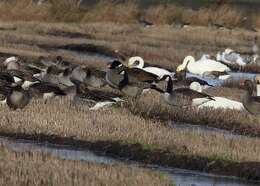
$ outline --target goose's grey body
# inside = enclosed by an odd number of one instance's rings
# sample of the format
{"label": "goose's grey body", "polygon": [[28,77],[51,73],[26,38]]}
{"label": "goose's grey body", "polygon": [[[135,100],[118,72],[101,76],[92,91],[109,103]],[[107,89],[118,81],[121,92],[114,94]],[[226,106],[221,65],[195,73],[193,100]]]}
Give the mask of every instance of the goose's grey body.
{"label": "goose's grey body", "polygon": [[192,90],[189,88],[179,88],[173,89],[173,82],[170,76],[169,76],[165,79],[168,81],[166,89],[166,91],[163,95],[164,101],[168,104],[174,106],[198,106],[206,102],[214,99],[213,97],[207,94],[199,92]]}
{"label": "goose's grey body", "polygon": [[134,98],[136,98],[141,95],[144,89],[154,89],[158,91],[162,91],[154,85],[146,82],[140,81],[138,81],[138,78],[130,78],[130,76],[128,74],[127,68],[117,61],[114,61],[111,65],[110,63],[110,67],[108,70],[106,75],[106,79],[109,85],[113,88],[119,89],[121,92],[127,96]]}
{"label": "goose's grey body", "polygon": [[242,102],[247,111],[254,115],[259,116],[260,116],[260,97],[256,96],[252,96],[254,87],[253,82],[249,80],[247,80],[243,83],[243,87],[247,90],[246,91],[243,97]]}
{"label": "goose's grey body", "polygon": [[58,86],[48,83],[44,82],[40,82],[35,84],[34,84],[29,87],[29,90],[32,96],[38,98],[36,97],[44,98],[42,99],[46,100],[50,99],[56,96],[65,96],[66,94],[65,92],[61,90]]}
{"label": "goose's grey body", "polygon": [[8,95],[7,98],[7,104],[10,108],[14,110],[18,109],[22,109],[27,105],[30,103],[31,97],[30,92],[27,90],[22,89],[22,87],[18,86],[16,87],[14,87]]}
{"label": "goose's grey body", "polygon": [[72,100],[72,102],[73,104],[81,109],[86,110],[97,110],[103,107],[107,107],[112,105],[120,101],[122,101],[118,96],[114,94],[112,96],[110,93],[110,95],[104,92],[97,90],[89,90],[87,87],[87,85],[76,80],[72,80],[75,85],[75,86],[70,88],[67,92],[68,92],[69,96]]}

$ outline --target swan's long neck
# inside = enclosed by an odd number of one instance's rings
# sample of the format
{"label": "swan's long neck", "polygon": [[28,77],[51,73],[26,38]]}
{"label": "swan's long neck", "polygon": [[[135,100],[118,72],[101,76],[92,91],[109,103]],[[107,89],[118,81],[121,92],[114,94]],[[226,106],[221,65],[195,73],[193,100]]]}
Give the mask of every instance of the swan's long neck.
{"label": "swan's long neck", "polygon": [[144,68],[144,61],[143,60],[139,60],[139,64],[136,66],[141,69]]}

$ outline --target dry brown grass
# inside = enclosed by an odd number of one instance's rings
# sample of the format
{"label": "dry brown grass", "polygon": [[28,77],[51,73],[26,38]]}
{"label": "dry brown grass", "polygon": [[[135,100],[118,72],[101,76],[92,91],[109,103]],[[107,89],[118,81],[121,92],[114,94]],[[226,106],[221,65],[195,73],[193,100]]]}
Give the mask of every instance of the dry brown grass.
{"label": "dry brown grass", "polygon": [[155,173],[132,167],[128,167],[121,165],[108,166],[99,164],[89,163],[78,161],[61,160],[49,155],[43,155],[39,153],[25,152],[13,152],[2,147],[0,147],[0,172],[1,170],[0,179],[0,185],[43,185],[41,186],[51,185],[63,186],[68,185],[77,185],[81,186],[86,185],[119,185],[117,186],[126,185],[155,185],[153,186],[162,185],[171,185],[170,181],[165,177]]}
{"label": "dry brown grass", "polygon": [[[64,138],[72,138],[89,142],[104,141],[115,142],[122,141],[128,144],[138,143],[151,149],[157,148],[186,156],[191,155],[208,158],[215,157],[239,162],[248,161],[259,161],[259,139],[246,137],[226,139],[222,134],[212,135],[198,133],[189,130],[171,129],[164,124],[169,120],[192,122],[199,125],[204,125],[228,130],[240,134],[251,136],[260,136],[260,127],[258,119],[244,112],[213,110],[179,109],[165,105],[158,94],[147,94],[139,104],[136,110],[130,112],[128,108],[118,108],[96,112],[82,112],[70,107],[67,101],[56,102],[52,105],[45,105],[41,103],[33,103],[24,110],[16,112],[10,111],[5,107],[1,108],[0,133],[22,134],[35,136],[42,135],[50,136],[54,135]],[[0,52],[18,54],[29,60],[40,55],[53,56],[60,54],[55,50],[45,50],[41,45],[52,47],[61,46],[68,44],[91,44],[108,47],[111,51],[118,49],[127,56],[140,55],[149,63],[159,65],[173,70],[183,59],[187,55],[191,54],[197,58],[204,53],[214,54],[228,46],[237,50],[250,50],[250,44],[254,37],[253,33],[238,31],[211,31],[205,28],[197,27],[192,27],[188,29],[178,30],[173,29],[169,26],[154,27],[150,29],[145,29],[137,25],[123,25],[111,23],[71,24],[52,24],[15,22],[13,23],[0,23],[1,27],[16,27],[17,31],[0,31]],[[84,60],[66,53],[62,53],[65,58],[75,62],[92,66],[104,70],[106,65],[96,60]],[[237,90],[235,95],[231,92],[235,89],[221,88],[215,88],[208,91],[213,95],[224,96],[234,99],[239,100],[242,92]],[[71,32],[77,32],[89,35],[92,37],[73,38],[49,35],[53,30]]]}
{"label": "dry brown grass", "polygon": [[[151,6],[147,9],[140,8],[138,2],[134,0],[129,0],[119,3],[117,1],[107,0],[102,0],[95,4],[82,9],[77,6],[77,0],[70,0],[66,1],[52,0],[47,4],[40,6],[33,4],[31,0],[16,0],[12,1],[7,1],[7,3],[1,3],[0,8],[0,20],[17,21],[34,21],[57,22],[95,22],[99,21],[103,22],[130,23],[137,22],[140,18],[144,18],[158,24],[170,24],[177,20],[184,20],[196,25],[207,25],[210,19],[223,23],[228,27],[241,26],[241,21],[243,17],[243,12],[236,7],[231,5],[225,5],[218,8],[211,6],[213,7],[202,8],[198,10],[194,10],[190,8],[177,6],[178,5],[159,5]],[[253,13],[251,18],[253,26],[259,26],[259,22],[258,13]]]}
{"label": "dry brown grass", "polygon": [[49,136],[58,136],[62,138],[68,138],[72,137],[76,140],[92,142],[103,141],[108,141],[113,142],[122,141],[129,144],[138,143],[151,149],[158,149],[167,150],[173,153],[180,154],[186,154],[203,157],[220,157],[228,160],[239,161],[259,161],[259,155],[260,151],[259,147],[259,139],[243,137],[239,138],[226,138],[221,134],[214,135],[199,133],[190,130],[172,129],[159,122],[153,121],[131,114],[127,109],[121,108],[113,108],[96,112],[86,112],[80,111],[70,106],[66,100],[57,100],[48,105],[41,102],[34,102],[25,109],[17,112],[11,111],[6,107],[1,108],[0,134],[20,134],[37,136],[43,134]]}
{"label": "dry brown grass", "polygon": [[[15,49],[25,51],[33,51],[39,53],[47,52],[38,45],[46,45],[50,47],[66,45],[67,44],[91,44],[105,46],[111,49],[111,51],[116,49],[127,56],[140,55],[149,63],[159,65],[174,70],[177,65],[181,63],[185,56],[192,55],[198,59],[203,53],[207,53],[215,55],[218,51],[223,50],[228,47],[240,51],[250,51],[254,36],[255,35],[249,32],[235,31],[231,33],[228,31],[211,31],[211,30],[199,27],[193,27],[181,30],[182,31],[173,29],[169,26],[162,26],[149,29],[145,29],[137,25],[123,25],[110,23],[72,24],[46,24],[35,22],[30,23],[19,22],[11,24],[1,23],[1,27],[14,27],[18,29],[15,31],[0,31],[0,40],[1,46],[11,49]],[[53,31],[60,32],[64,31],[72,33],[76,32],[88,35],[91,37],[74,38],[62,37],[49,35],[49,33],[53,33]],[[79,61],[79,59],[75,59],[75,56],[64,54],[62,54],[74,60]],[[58,51],[46,51],[52,55],[56,55]],[[96,61],[91,61],[92,64],[101,65]],[[88,63],[88,61],[84,61],[84,63]]]}
{"label": "dry brown grass", "polygon": [[[141,100],[137,105],[137,106],[132,112],[137,115],[147,118],[163,121],[176,121],[211,127],[228,130],[238,134],[250,136],[260,136],[260,124],[259,119],[250,114],[245,111],[239,111],[227,110],[217,109],[219,110],[211,109],[203,109],[189,108],[174,107],[166,105],[163,100],[158,94],[152,93],[143,96]],[[238,89],[220,88],[212,88],[206,91],[214,96],[221,96],[229,98],[234,100],[241,101],[241,96],[244,92]]]}

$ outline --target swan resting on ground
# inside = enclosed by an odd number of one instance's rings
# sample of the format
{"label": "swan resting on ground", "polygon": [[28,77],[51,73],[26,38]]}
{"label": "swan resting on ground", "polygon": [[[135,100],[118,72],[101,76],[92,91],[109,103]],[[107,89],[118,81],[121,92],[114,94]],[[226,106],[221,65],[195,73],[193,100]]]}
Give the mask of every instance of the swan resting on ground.
{"label": "swan resting on ground", "polygon": [[[198,106],[198,108],[206,108],[223,109],[241,110],[243,110],[245,109],[242,103],[240,102],[229,99],[222,97],[212,97],[215,99],[204,103]],[[202,88],[200,84],[196,82],[193,82],[190,86],[191,89],[200,92],[202,92]]]}
{"label": "swan resting on ground", "polygon": [[143,69],[143,70],[156,75],[160,78],[159,79],[166,75],[168,75],[172,77],[174,76],[174,73],[162,68],[150,66],[145,67],[145,64],[143,58],[138,56],[133,57],[129,58],[128,63],[128,67],[131,68],[136,68]]}
{"label": "swan resting on ground", "polygon": [[216,58],[219,61],[221,61],[228,64],[236,64],[242,66],[246,65],[250,63],[255,63],[258,57],[258,55],[257,54],[253,55],[242,55],[229,48],[228,48],[223,52],[222,53],[218,52]]}
{"label": "swan resting on ground", "polygon": [[186,56],[182,64],[178,66],[176,71],[179,72],[183,70],[186,70],[191,73],[194,74],[202,76],[202,78],[205,73],[218,72],[229,72],[231,71],[230,68],[225,65],[221,63],[216,61],[209,58],[209,55],[203,55],[201,59],[197,61],[196,62],[193,56]]}

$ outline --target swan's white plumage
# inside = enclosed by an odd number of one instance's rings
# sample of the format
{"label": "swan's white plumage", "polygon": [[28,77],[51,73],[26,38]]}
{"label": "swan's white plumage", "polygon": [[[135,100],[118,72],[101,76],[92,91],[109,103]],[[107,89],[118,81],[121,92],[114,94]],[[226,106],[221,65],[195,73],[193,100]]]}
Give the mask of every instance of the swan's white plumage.
{"label": "swan's white plumage", "polygon": [[177,70],[178,72],[184,70],[187,65],[187,70],[191,73],[202,76],[205,72],[217,71],[222,72],[227,72],[231,71],[230,68],[223,64],[214,60],[210,59],[209,58],[207,55],[203,55],[201,59],[197,61],[191,56],[187,56],[184,60],[182,64],[178,66]]}
{"label": "swan's white plumage", "polygon": [[200,106],[197,107],[200,108],[206,108],[223,109],[228,109],[239,110],[243,110],[244,108],[243,104],[240,102],[232,100],[222,97],[214,97],[215,101],[213,100],[211,100],[205,103],[200,105]]}
{"label": "swan's white plumage", "polygon": [[[229,99],[222,97],[213,97],[214,100],[208,100],[208,101],[201,104],[197,104],[198,108],[206,108],[223,109],[228,109],[239,110],[243,110],[244,108],[243,104],[240,102]],[[194,82],[190,85],[190,88],[196,91],[201,92],[202,90],[200,83]]]}
{"label": "swan's white plumage", "polygon": [[144,62],[143,58],[139,57],[140,56],[137,56],[129,58],[128,65],[128,67],[132,68],[136,68],[143,69],[145,71],[156,75],[160,78],[161,78],[166,75],[168,75],[172,77],[173,77],[174,73],[171,72],[165,69],[157,67],[151,67],[153,66],[148,67],[144,67]]}
{"label": "swan's white plumage", "polygon": [[237,64],[241,66],[243,66],[247,64],[239,53],[237,53],[231,49],[227,48],[224,52],[221,53],[219,52],[216,57],[218,61],[222,61],[228,64]]}
{"label": "swan's white plumage", "polygon": [[13,56],[14,57],[10,57],[5,60],[3,64],[6,65],[11,62],[15,62],[19,60],[17,57]]}
{"label": "swan's white plumage", "polygon": [[104,107],[109,107],[116,103],[117,102],[105,101],[104,102],[100,102],[96,103],[93,107],[89,108],[89,110],[98,110]]}

